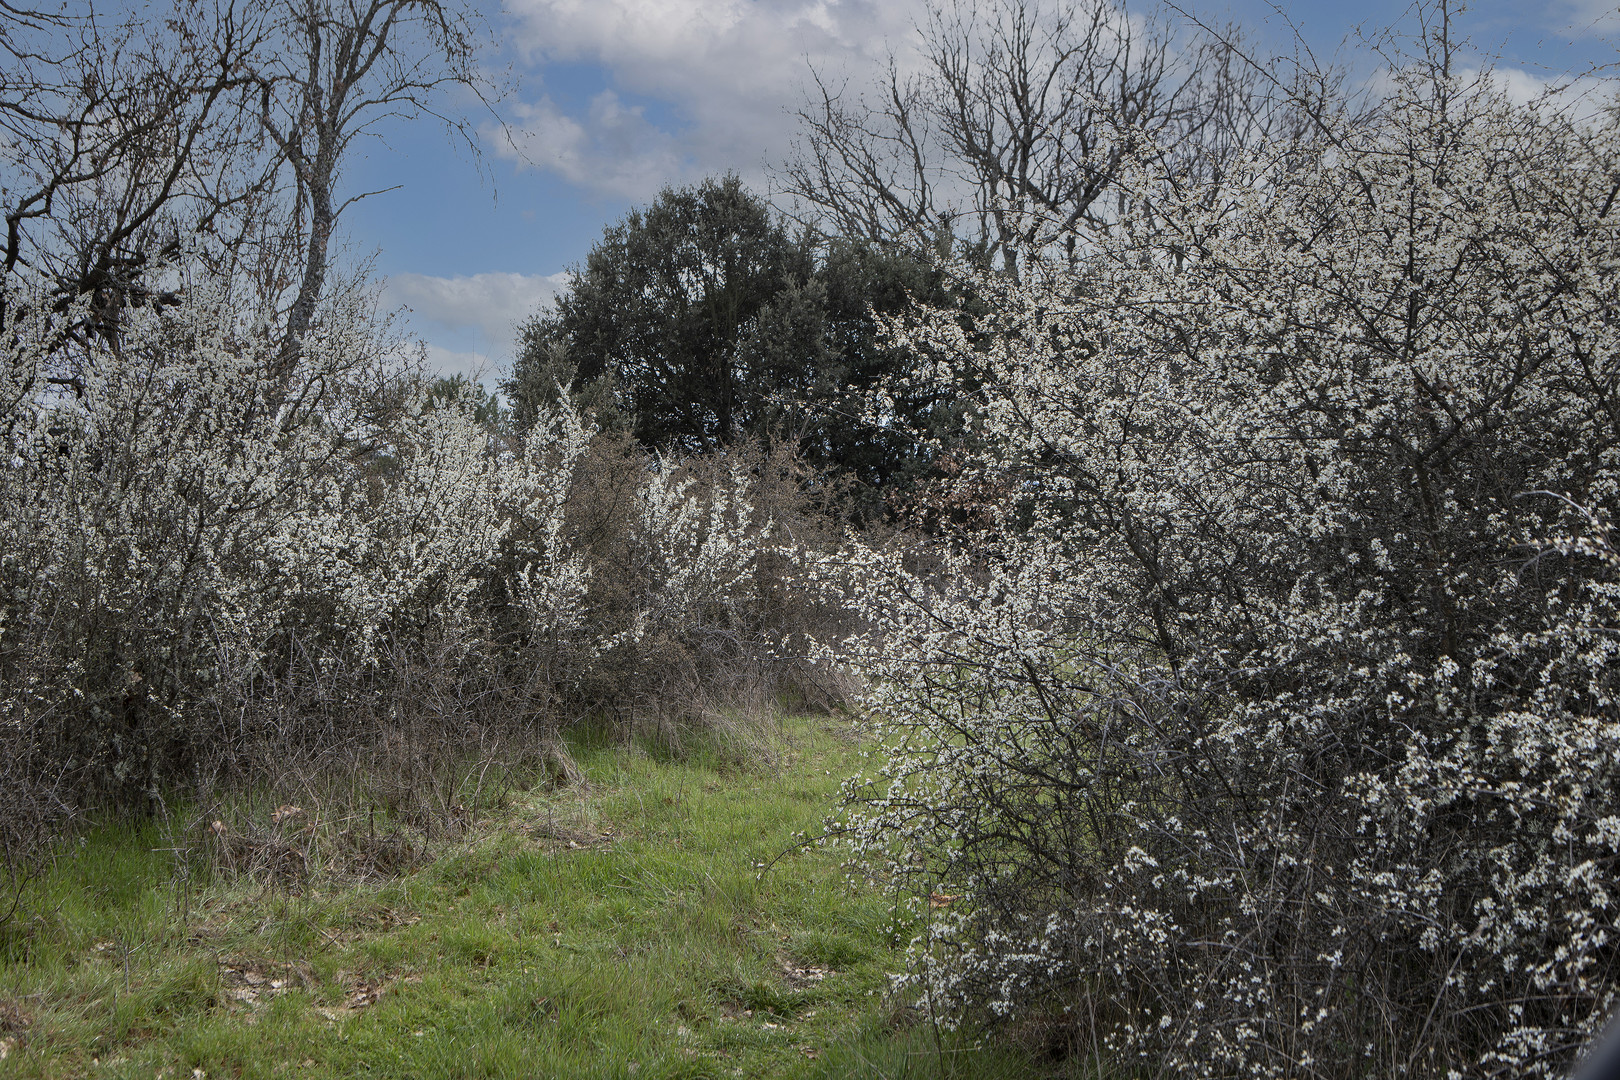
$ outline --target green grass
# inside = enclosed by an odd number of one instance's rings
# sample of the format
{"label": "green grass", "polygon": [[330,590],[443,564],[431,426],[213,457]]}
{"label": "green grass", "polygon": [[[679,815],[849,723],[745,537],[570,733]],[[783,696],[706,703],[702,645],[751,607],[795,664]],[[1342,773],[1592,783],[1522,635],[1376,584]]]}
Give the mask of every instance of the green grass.
{"label": "green grass", "polygon": [[314,880],[297,894],[236,879],[184,883],[156,828],[110,827],[87,836],[26,892],[21,909],[0,934],[0,1077],[617,1077],[627,1079],[726,1077],[1025,1077],[1037,1069],[1012,1048],[988,1048],[938,1032],[886,998],[887,974],[901,962],[892,898],[846,883],[837,852],[811,848],[787,855],[762,877],[756,867],[787,850],[796,831],[815,829],[859,756],[837,721],[801,719],[784,723],[773,764],[742,765],[700,749],[663,761],[636,747],[586,744],[573,747],[589,781],[584,787],[518,795],[470,841],[445,844],[436,857],[403,876],[368,885]]}

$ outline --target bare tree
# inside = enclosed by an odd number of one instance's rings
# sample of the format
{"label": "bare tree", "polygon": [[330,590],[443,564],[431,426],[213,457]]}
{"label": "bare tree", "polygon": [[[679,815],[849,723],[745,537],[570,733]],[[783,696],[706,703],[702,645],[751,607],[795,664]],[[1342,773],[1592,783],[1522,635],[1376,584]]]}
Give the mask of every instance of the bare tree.
{"label": "bare tree", "polygon": [[256,70],[260,83],[260,123],[277,149],[292,188],[292,231],[299,239],[294,274],[297,284],[286,319],[284,363],[296,357],[326,286],[332,236],[337,219],[353,202],[379,192],[362,192],[339,200],[337,189],[342,159],[359,135],[373,134],[384,119],[434,117],[477,154],[469,120],[442,107],[442,93],[454,85],[466,88],[487,105],[495,95],[475,64],[485,34],[481,18],[471,5],[440,0],[286,0],[277,25],[277,48],[263,56]]}
{"label": "bare tree", "polygon": [[1073,243],[1076,235],[1107,227],[1121,217],[1120,201],[1107,199],[1125,156],[1145,145],[1175,149],[1215,145],[1258,115],[1251,106],[1255,75],[1246,65],[1232,63],[1227,46],[1213,36],[1181,34],[1163,17],[1131,15],[1108,0],[1065,0],[1046,8],[1037,0],[935,0],[918,26],[918,67],[893,54],[875,94],[852,96],[814,71],[815,94],[798,112],[802,134],[783,172],[788,194],[799,203],[798,216],[844,235],[928,247],[951,237],[978,244],[982,258],[1017,280],[1021,254]]}
{"label": "bare tree", "polygon": [[[172,254],[189,237],[212,234],[230,241],[243,211],[256,204],[266,184],[246,92],[254,83],[245,64],[264,42],[264,22],[225,0],[179,0],[163,18],[107,23],[88,7],[81,12],[40,12],[9,6],[0,11],[0,48],[7,60],[0,81],[0,204],[6,230],[0,246],[0,270],[6,275],[29,274],[48,287],[62,311],[75,299],[90,297],[93,326],[102,334],[115,334],[121,306],[162,298],[148,273],[162,254]],[[0,328],[10,324],[4,298],[0,298]]]}

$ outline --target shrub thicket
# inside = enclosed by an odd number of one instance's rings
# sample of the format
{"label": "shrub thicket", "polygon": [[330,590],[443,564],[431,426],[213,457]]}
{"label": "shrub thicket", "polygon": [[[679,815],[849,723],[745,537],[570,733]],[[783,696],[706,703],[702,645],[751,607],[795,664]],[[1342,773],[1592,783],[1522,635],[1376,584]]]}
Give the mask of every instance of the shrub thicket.
{"label": "shrub thicket", "polygon": [[1084,258],[1020,287],[984,280],[993,313],[969,336],[948,312],[895,325],[895,334],[982,385],[978,453],[957,484],[996,516],[927,577],[878,552],[862,557],[864,616],[878,628],[851,646],[875,681],[867,705],[890,739],[887,767],[848,788],[851,839],[889,873],[913,879],[928,922],[905,979],[941,1017],[996,1016],[1059,1025],[1082,1051],[1170,1075],[1214,1077],[1556,1075],[1615,1004],[1620,717],[1616,710],[1617,562],[1604,528],[1620,508],[1619,131],[1612,107],[1578,120],[1551,101],[1515,105],[1486,78],[1461,80],[1439,58],[1391,72],[1387,98],[1354,121],[1303,97],[1289,139],[1256,145],[1217,189],[1159,170],[1147,136],[1120,132],[1128,159],[1120,224]]}
{"label": "shrub thicket", "polygon": [[0,471],[0,741],[10,777],[30,798],[7,800],[0,836],[20,845],[42,813],[100,804],[149,809],[176,785],[231,774],[252,778],[286,758],[369,744],[382,756],[402,731],[423,742],[496,728],[523,735],[531,749],[553,748],[561,724],[607,711],[624,720],[679,715],[670,697],[721,704],[772,684],[778,643],[817,611],[782,603],[779,580],[796,559],[795,501],[779,492],[783,461],[739,452],[699,465],[661,462],[593,430],[565,404],[541,413],[521,437],[496,437],[477,421],[478,397],[407,376],[361,293],[329,303],[288,374],[274,335],[224,283],[194,269],[181,301],[164,308],[131,309],[116,339],[63,336],[71,318],[24,294],[21,274],[6,279],[8,309],[19,313],[0,373],[6,464]]}

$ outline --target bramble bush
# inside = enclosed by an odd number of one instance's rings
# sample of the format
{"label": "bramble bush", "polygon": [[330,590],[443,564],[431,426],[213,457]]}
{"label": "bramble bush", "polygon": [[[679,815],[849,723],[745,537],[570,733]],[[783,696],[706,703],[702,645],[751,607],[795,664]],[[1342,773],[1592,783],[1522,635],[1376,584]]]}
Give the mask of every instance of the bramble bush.
{"label": "bramble bush", "polygon": [[979,283],[991,312],[970,328],[946,312],[893,323],[891,333],[941,365],[937,378],[973,378],[976,454],[956,482],[996,510],[926,573],[891,552],[856,552],[860,616],[872,629],[844,646],[872,680],[864,705],[886,739],[884,766],[848,785],[844,831],[869,871],[905,883],[925,920],[900,983],[942,1022],[984,1018],[1059,1032],[1072,1053],[1127,1072],[1194,1077],[1559,1076],[1615,1007],[1620,854],[1617,559],[1607,527],[1620,507],[1620,205],[1620,130],[1612,103],[1511,102],[1487,76],[1458,78],[1436,52],[1390,71],[1383,98],[1355,116],[1301,94],[1286,138],[1252,145],[1217,189],[1176,176],[1141,133],[1119,132],[1128,161],[1117,220],[1073,261],[1018,286],[990,276]]}

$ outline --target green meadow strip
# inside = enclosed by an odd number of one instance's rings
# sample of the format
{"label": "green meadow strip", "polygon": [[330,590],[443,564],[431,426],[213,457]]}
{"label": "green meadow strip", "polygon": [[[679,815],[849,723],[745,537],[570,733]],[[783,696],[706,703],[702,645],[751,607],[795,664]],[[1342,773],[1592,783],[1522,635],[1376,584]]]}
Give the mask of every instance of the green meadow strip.
{"label": "green meadow strip", "polygon": [[561,790],[518,792],[464,840],[447,842],[403,876],[358,883],[318,876],[299,887],[177,870],[183,864],[159,827],[110,826],[86,835],[25,891],[17,912],[0,930],[0,1075],[8,1077],[536,1077],[1023,1077],[1039,1071],[1030,1057],[937,1030],[885,992],[910,927],[898,925],[893,895],[846,881],[838,852],[812,847],[789,851],[796,833],[817,829],[843,778],[858,768],[858,746],[841,720],[786,720],[758,762],[701,747],[664,761],[633,745],[574,745],[586,782]]}

